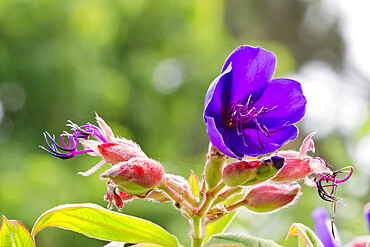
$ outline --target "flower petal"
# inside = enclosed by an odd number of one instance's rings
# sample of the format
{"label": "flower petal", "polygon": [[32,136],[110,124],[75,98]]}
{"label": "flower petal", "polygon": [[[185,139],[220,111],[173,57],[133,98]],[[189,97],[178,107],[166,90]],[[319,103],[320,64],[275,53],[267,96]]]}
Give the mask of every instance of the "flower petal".
{"label": "flower petal", "polygon": [[233,80],[232,79],[232,73],[230,73],[232,69],[232,64],[230,64],[227,69],[214,80],[211,84],[207,92],[205,100],[205,109],[204,116],[218,116],[222,117],[222,113],[227,114],[226,112],[224,113],[223,111],[227,111],[227,107],[229,106],[230,102],[230,93]]}
{"label": "flower petal", "polygon": [[205,116],[205,120],[207,124],[207,129],[208,135],[212,144],[220,151],[228,156],[241,159],[244,155],[236,150],[231,150],[230,147],[232,147],[230,137],[229,129],[226,127],[221,127],[217,128],[215,121],[215,119],[211,117]]}
{"label": "flower petal", "polygon": [[[312,213],[312,217],[315,221],[315,232],[325,247],[336,247],[341,246],[341,242],[340,239],[336,240],[333,236],[331,227],[331,223],[325,208],[320,207],[315,209]],[[336,229],[335,227],[335,237],[339,238],[339,235]]]}
{"label": "flower petal", "polygon": [[255,102],[259,99],[273,76],[276,64],[276,58],[274,54],[259,47],[240,46],[229,56],[224,65],[222,72],[224,72],[232,63],[232,77],[233,81],[231,93],[231,103],[235,103],[239,100],[244,104],[248,99],[251,94],[252,94],[251,100]]}
{"label": "flower petal", "polygon": [[85,176],[89,176],[91,175],[101,168],[106,162],[104,159],[102,160],[97,164],[88,170],[89,171],[83,172],[78,172],[79,175]]}
{"label": "flower petal", "polygon": [[[290,125],[284,127],[278,131],[274,133],[270,133],[270,137],[267,137],[261,133],[261,131],[254,129],[245,129],[244,132],[243,139],[236,132],[232,132],[231,141],[233,145],[239,152],[249,156],[256,156],[272,152],[276,150],[291,140],[295,139],[298,134],[298,129],[294,125]],[[259,142],[260,138],[263,148]],[[249,146],[245,146],[244,144],[245,142]],[[258,135],[258,131],[259,133],[259,138]],[[244,143],[243,142],[244,138]]]}
{"label": "flower petal", "polygon": [[271,110],[265,114],[261,114],[257,117],[259,122],[264,121],[264,124],[268,127],[278,127],[282,126],[286,124],[292,124],[297,122],[303,118],[305,111],[306,99],[302,92],[301,86],[299,82],[289,79],[281,78],[281,79],[273,79],[266,89],[261,97],[254,105],[256,107],[264,107]]}

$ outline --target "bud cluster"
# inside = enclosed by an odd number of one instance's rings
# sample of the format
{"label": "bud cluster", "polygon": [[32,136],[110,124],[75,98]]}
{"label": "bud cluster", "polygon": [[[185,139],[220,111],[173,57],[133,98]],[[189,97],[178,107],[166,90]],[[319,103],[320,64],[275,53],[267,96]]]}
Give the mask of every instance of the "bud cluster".
{"label": "bud cluster", "polygon": [[[279,151],[270,156],[259,158],[248,158],[227,162],[228,157],[211,144],[208,151],[201,182],[192,171],[188,181],[180,176],[165,173],[163,166],[157,161],[150,158],[141,150],[140,146],[130,140],[114,137],[113,132],[103,119],[97,116],[96,118],[98,126],[88,124],[81,127],[71,123],[73,134],[64,133],[61,137],[62,145],[57,144],[54,136],[45,133],[46,142],[49,149],[43,148],[55,156],[65,159],[83,153],[102,157],[102,161],[87,171],[78,174],[89,176],[102,167],[106,162],[112,166],[100,175],[100,179],[107,179],[107,192],[105,198],[109,203],[108,207],[112,208],[113,202],[119,210],[123,207],[124,202],[136,198],[146,198],[158,202],[165,202],[172,201],[174,205],[193,225],[192,238],[201,241],[204,237],[204,230],[206,225],[241,207],[257,213],[263,213],[274,212],[293,204],[301,193],[298,181],[304,179],[307,185],[317,185],[320,197],[328,201],[337,202],[334,192],[326,192],[327,186],[321,185],[325,181],[332,181],[331,187],[335,188],[337,183],[344,182],[352,173],[345,179],[337,181],[336,176],[340,171],[333,172],[323,159],[308,156],[307,152],[315,149],[311,134],[304,140],[299,152],[293,151]],[[84,150],[77,150],[78,143],[82,144]],[[69,144],[64,143],[65,137],[69,140]]]}

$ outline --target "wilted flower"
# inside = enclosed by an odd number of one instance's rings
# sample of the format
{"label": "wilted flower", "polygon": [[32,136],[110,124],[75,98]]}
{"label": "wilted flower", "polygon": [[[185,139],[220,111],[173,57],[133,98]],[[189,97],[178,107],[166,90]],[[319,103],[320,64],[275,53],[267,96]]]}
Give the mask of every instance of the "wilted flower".
{"label": "wilted flower", "polygon": [[322,159],[318,157],[312,157],[307,155],[308,150],[314,151],[314,143],[312,138],[315,133],[312,133],[306,137],[302,144],[300,148],[300,152],[292,151],[280,151],[275,154],[282,157],[285,159],[283,168],[279,170],[279,171],[276,175],[272,180],[282,182],[289,182],[307,178],[308,180],[308,175],[313,173],[315,174],[319,173],[332,174],[332,172],[329,168],[326,162]]}
{"label": "wilted flower", "polygon": [[[103,160],[86,172],[80,172],[79,174],[86,176],[90,175],[99,169],[106,163],[110,163],[114,165],[120,162],[124,162],[136,157],[145,158],[147,157],[138,145],[132,141],[124,138],[115,138],[111,129],[105,122],[105,121],[96,114],[96,120],[99,127],[93,125],[89,123],[83,126],[79,126],[71,122],[67,126],[71,127],[73,132],[72,134],[65,132],[60,137],[61,141],[61,145],[57,144],[55,136],[51,136],[48,132],[43,132],[48,149],[44,147],[39,146],[49,153],[57,157],[64,159],[69,159],[74,157],[78,154],[85,153],[95,156],[101,156]],[[85,150],[78,150],[78,143],[82,144]],[[67,138],[69,142],[67,145],[64,138]],[[88,139],[92,136],[95,140]],[[48,138],[52,141],[49,143]]]}
{"label": "wilted flower", "polygon": [[[312,133],[307,136],[303,142],[299,152],[293,151],[283,151],[277,152],[275,154],[285,158],[284,165],[280,171],[270,180],[280,182],[293,182],[301,179],[305,179],[305,183],[310,186],[316,186],[318,189],[318,194],[323,200],[335,203],[336,202],[342,200],[335,196],[337,185],[346,181],[350,178],[353,172],[353,167],[346,167],[336,171],[331,171],[332,167],[327,162],[321,158],[308,156],[307,153],[309,150],[314,151],[314,143],[312,138],[315,133]],[[350,171],[347,177],[343,179],[337,179],[337,176],[341,173],[347,172],[347,168]]]}
{"label": "wilted flower", "polygon": [[204,117],[209,137],[213,145],[226,155],[240,159],[245,155],[256,156],[274,151],[289,141],[297,137],[298,130],[293,124],[301,120],[305,113],[306,100],[302,93],[301,86],[297,81],[283,78],[277,79],[272,79],[275,70],[276,58],[274,54],[259,47],[241,46],[234,51],[226,61],[220,75],[213,81],[208,90],[205,100]]}

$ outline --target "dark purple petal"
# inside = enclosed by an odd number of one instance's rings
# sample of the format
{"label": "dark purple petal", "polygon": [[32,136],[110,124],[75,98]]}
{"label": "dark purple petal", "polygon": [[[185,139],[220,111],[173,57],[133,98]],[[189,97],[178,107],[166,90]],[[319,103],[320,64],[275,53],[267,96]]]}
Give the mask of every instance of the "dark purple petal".
{"label": "dark purple petal", "polygon": [[269,128],[271,127],[282,126],[286,124],[292,124],[297,122],[302,119],[305,113],[306,98],[304,96],[302,92],[301,86],[299,82],[289,79],[282,78],[280,79],[273,79],[266,89],[261,97],[254,105],[256,108],[264,107],[272,110],[263,115],[263,114],[258,115],[258,120],[261,124],[263,118],[265,126]]}
{"label": "dark purple petal", "polygon": [[232,63],[232,72],[233,82],[231,90],[231,103],[236,103],[239,99],[244,104],[248,98],[252,93],[252,100],[257,101],[271,80],[275,70],[276,62],[276,58],[274,54],[259,47],[240,46],[227,59],[222,70],[223,73]]}
{"label": "dark purple petal", "polygon": [[342,245],[336,241],[333,237],[331,227],[331,223],[328,217],[328,215],[325,209],[325,208],[320,207],[315,209],[312,213],[312,217],[315,221],[315,232],[325,247],[338,247]]}
{"label": "dark purple petal", "polygon": [[[245,129],[243,133],[243,138],[234,131],[231,136],[231,141],[235,149],[244,154],[250,156],[256,156],[272,152],[276,150],[291,140],[295,139],[298,134],[298,129],[294,125],[290,125],[282,128],[278,131],[274,133],[270,133],[270,137],[266,137],[260,130],[254,129]],[[274,129],[269,130],[274,132]],[[243,145],[246,144],[247,146]]]}
{"label": "dark purple petal", "polygon": [[230,137],[231,137],[230,133],[230,129],[225,126],[219,127],[216,126],[216,123],[214,118],[210,117],[205,117],[205,120],[207,124],[207,129],[208,135],[212,144],[220,151],[225,154],[231,157],[240,158],[244,156],[243,153],[241,153],[236,150],[231,150],[230,147],[232,147]]}

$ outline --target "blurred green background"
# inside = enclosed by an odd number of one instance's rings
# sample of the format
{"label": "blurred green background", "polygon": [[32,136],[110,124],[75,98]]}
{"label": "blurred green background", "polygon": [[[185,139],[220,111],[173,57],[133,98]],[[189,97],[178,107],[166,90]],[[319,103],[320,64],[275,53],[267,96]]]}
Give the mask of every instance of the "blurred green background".
{"label": "blurred green background", "polygon": [[[42,132],[46,130],[57,135],[67,130],[66,121],[71,120],[77,124],[94,123],[95,112],[105,119],[116,135],[131,139],[138,143],[149,156],[162,162],[167,172],[187,177],[192,169],[200,177],[208,142],[202,117],[204,96],[210,83],[219,73],[225,59],[237,46],[245,44],[263,47],[277,54],[278,62],[275,78],[285,76],[301,81],[308,100],[307,116],[300,124],[300,137],[285,148],[298,149],[304,136],[315,130],[319,132],[316,137],[316,155],[324,158],[337,169],[353,164],[357,170],[352,179],[338,188],[338,195],[344,199],[346,206],[338,205],[336,221],[343,242],[347,242],[355,236],[367,234],[366,223],[362,216],[362,207],[370,198],[369,168],[367,154],[370,150],[369,89],[370,75],[362,69],[361,56],[370,55],[364,47],[359,53],[357,40],[362,38],[351,32],[354,23],[350,21],[358,15],[345,6],[335,6],[331,0],[320,1],[264,0],[257,1],[227,0],[77,0],[73,1],[47,0],[0,0],[0,214],[21,221],[30,229],[38,217],[45,211],[60,204],[93,202],[103,206],[107,204],[103,199],[106,190],[105,181],[100,180],[98,173],[86,178],[75,174],[80,171],[86,171],[101,159],[83,154],[71,160],[58,160],[37,147],[44,144]],[[272,239],[284,246],[297,246],[297,238],[284,239],[292,222],[300,222],[312,227],[311,211],[318,206],[325,206],[332,215],[331,205],[320,200],[314,188],[303,186],[303,194],[295,205],[274,214],[258,215],[242,210],[229,230]],[[189,245],[189,225],[170,204],[160,204],[136,199],[124,207],[123,212],[151,220],[176,235],[185,246]],[[36,236],[37,246],[102,246],[107,242],[91,239],[75,233],[58,229],[45,229]]]}

